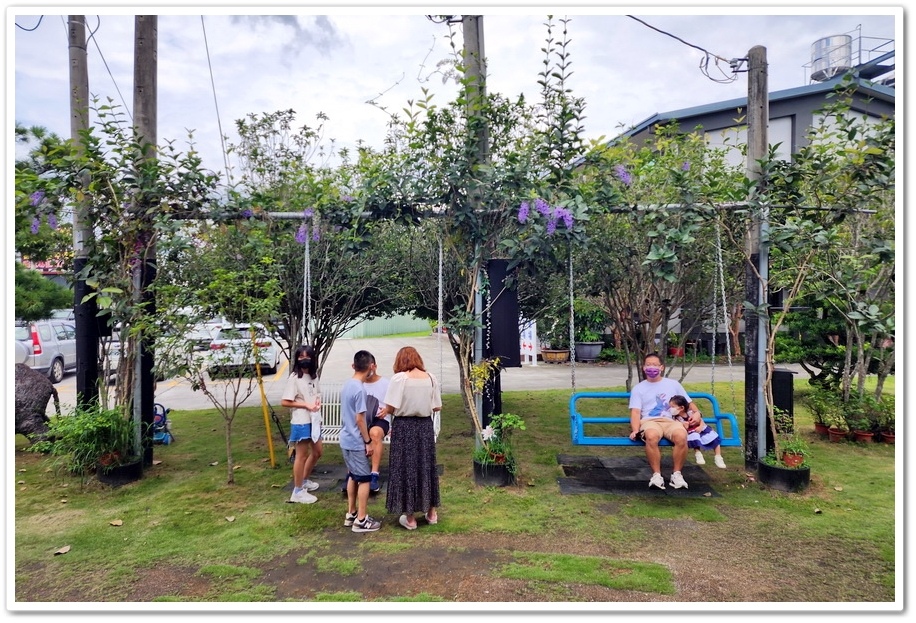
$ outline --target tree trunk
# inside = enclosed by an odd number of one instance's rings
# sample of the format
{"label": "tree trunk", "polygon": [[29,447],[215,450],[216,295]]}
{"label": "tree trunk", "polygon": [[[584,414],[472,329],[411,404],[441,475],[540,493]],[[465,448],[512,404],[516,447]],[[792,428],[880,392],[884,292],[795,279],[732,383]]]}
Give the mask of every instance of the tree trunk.
{"label": "tree trunk", "polygon": [[234,484],[234,463],[232,453],[231,435],[232,423],[232,419],[227,419],[225,423],[226,459],[227,457],[227,484],[231,485]]}

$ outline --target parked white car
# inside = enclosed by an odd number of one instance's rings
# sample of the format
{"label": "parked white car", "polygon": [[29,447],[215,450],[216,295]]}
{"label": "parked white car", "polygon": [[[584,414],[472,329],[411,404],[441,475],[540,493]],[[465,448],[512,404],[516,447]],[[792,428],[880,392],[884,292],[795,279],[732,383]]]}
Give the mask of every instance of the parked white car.
{"label": "parked white car", "polygon": [[[216,337],[210,344],[207,362],[207,369],[211,376],[219,375],[220,373],[254,367],[256,359],[255,354],[255,345],[257,352],[257,360],[260,364],[262,374],[275,374],[282,356],[280,346],[262,325],[239,324],[221,328]],[[251,327],[255,328],[255,340],[252,342]]]}
{"label": "parked white car", "polygon": [[219,332],[224,326],[227,327],[231,325],[225,318],[213,318],[204,322],[195,324],[187,334],[186,339],[193,343],[195,348],[203,350],[208,349],[210,344],[217,336]]}

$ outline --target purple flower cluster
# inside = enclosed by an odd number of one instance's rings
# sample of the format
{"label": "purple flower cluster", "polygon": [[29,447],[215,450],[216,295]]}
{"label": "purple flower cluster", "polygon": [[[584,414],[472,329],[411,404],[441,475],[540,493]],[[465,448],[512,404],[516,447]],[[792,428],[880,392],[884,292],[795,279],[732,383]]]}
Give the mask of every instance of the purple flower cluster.
{"label": "purple flower cluster", "polygon": [[51,230],[56,230],[58,226],[58,221],[56,215],[52,213],[48,215],[48,224]]}
{"label": "purple flower cluster", "polygon": [[354,201],[354,197],[353,197],[349,195],[344,195],[340,198],[345,202],[349,202],[347,203]]}
{"label": "purple flower cluster", "polygon": [[628,171],[624,165],[618,164],[615,168],[615,172],[619,180],[628,186],[632,183],[632,174]]}
{"label": "purple flower cluster", "polygon": [[[310,227],[308,223],[303,222],[298,229],[295,235],[295,239],[298,244],[304,245],[310,236]],[[318,228],[312,224],[311,231],[311,240],[316,242],[320,240],[320,236]],[[306,219],[311,219],[314,215],[314,210],[311,208],[306,208],[303,212],[303,217]]]}
{"label": "purple flower cluster", "polygon": [[38,206],[43,200],[45,196],[45,192],[40,190],[36,191],[30,195],[30,201],[32,206]]}
{"label": "purple flower cluster", "polygon": [[250,209],[246,208],[241,212],[241,216],[244,218],[249,218],[253,216],[253,211]]}
{"label": "purple flower cluster", "polygon": [[686,172],[690,171],[691,165],[689,161],[685,161],[682,165],[681,169]]}
{"label": "purple flower cluster", "polygon": [[40,218],[36,216],[35,218],[34,216],[31,225],[31,233],[33,234],[37,234],[39,230],[40,226]]}
{"label": "purple flower cluster", "polygon": [[[546,230],[547,235],[549,236],[555,233],[558,222],[562,220],[567,230],[571,230],[573,226],[574,220],[572,213],[567,209],[562,207],[551,207],[546,200],[537,197],[534,201],[534,207],[536,212],[547,219]],[[528,201],[524,201],[519,205],[518,215],[518,219],[521,224],[525,224],[529,219],[531,215],[531,206]]]}

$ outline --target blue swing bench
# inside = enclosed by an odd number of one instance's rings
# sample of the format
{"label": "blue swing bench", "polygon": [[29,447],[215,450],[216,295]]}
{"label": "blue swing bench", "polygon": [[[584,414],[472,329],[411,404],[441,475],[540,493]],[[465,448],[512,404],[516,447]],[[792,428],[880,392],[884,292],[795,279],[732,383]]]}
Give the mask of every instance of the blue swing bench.
{"label": "blue swing bench", "polygon": [[[644,442],[630,440],[630,420],[628,406],[624,416],[586,416],[579,412],[577,402],[584,399],[616,399],[628,405],[630,394],[626,392],[579,392],[572,395],[569,404],[572,444],[579,445],[622,446],[645,446]],[[690,396],[693,401],[704,400],[710,402],[712,409],[712,416],[703,418],[706,423],[715,427],[723,447],[742,447],[737,420],[733,414],[721,412],[717,399],[712,394],[691,392]],[[586,434],[586,424],[593,431],[599,428],[607,430],[607,425],[617,425],[616,430],[621,430],[622,434],[615,436],[608,435]],[[662,438],[660,445],[671,445],[670,441]],[[697,402],[701,412],[706,412],[701,403]],[[622,430],[619,426],[624,425]]]}

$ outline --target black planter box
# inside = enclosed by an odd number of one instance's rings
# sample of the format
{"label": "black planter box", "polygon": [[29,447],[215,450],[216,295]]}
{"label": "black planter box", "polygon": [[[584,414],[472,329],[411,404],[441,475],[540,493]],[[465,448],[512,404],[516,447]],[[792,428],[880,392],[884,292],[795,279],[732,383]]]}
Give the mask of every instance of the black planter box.
{"label": "black planter box", "polygon": [[790,468],[786,467],[769,465],[761,461],[758,465],[758,481],[777,490],[788,492],[799,492],[807,488],[810,482],[810,467],[798,468]]}
{"label": "black planter box", "polygon": [[474,461],[473,465],[475,481],[476,485],[503,487],[515,484],[515,476],[510,470],[508,464],[484,464]]}
{"label": "black planter box", "polygon": [[104,467],[100,465],[97,466],[97,477],[100,482],[115,486],[119,486],[137,481],[142,477],[143,471],[143,462],[141,458],[137,458],[136,461],[115,466]]}

